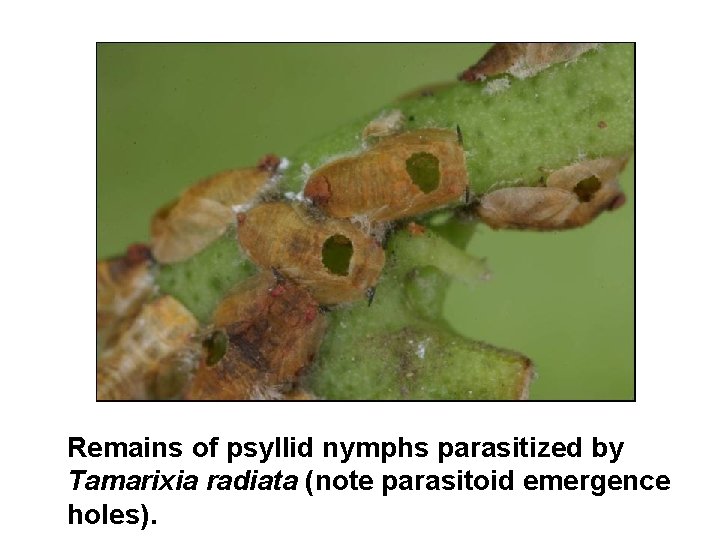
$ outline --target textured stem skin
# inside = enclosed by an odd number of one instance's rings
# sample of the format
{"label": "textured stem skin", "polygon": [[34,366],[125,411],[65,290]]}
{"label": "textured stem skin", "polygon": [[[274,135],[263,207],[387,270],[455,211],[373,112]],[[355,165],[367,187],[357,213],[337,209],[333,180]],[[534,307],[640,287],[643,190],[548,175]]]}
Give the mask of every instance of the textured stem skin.
{"label": "textured stem skin", "polygon": [[353,317],[341,317],[324,343],[321,355],[307,384],[315,394],[329,399],[490,400],[514,400],[527,398],[529,385],[533,377],[531,361],[519,354],[467,339],[433,325],[409,325],[392,332],[382,331],[366,335],[338,330],[337,324],[354,324]]}

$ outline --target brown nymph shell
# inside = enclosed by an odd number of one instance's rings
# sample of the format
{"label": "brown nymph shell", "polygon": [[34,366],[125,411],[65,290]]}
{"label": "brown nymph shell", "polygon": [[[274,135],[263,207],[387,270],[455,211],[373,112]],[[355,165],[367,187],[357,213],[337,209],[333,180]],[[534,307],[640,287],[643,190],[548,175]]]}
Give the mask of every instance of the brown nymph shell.
{"label": "brown nymph shell", "polygon": [[309,179],[304,190],[304,195],[331,217],[348,218],[358,215],[365,215],[371,221],[394,220],[424,213],[455,201],[462,197],[468,185],[464,151],[455,130],[431,129],[423,129],[382,138],[375,146],[356,156],[340,158],[330,162],[316,170]]}
{"label": "brown nymph shell", "polygon": [[270,272],[265,272],[243,282],[218,305],[213,318],[214,332],[208,346],[211,350],[197,372],[187,395],[187,399],[234,400],[281,398],[284,390],[290,390],[298,375],[312,360],[318,349],[326,328],[326,319],[318,304],[307,291],[288,280],[280,281]]}
{"label": "brown nymph shell", "polygon": [[598,43],[497,43],[487,51],[485,55],[475,64],[463,72],[459,78],[465,81],[471,82],[484,79],[491,76],[507,73],[519,78],[529,77],[554,64],[571,60],[592,49],[597,47]]}
{"label": "brown nymph shell", "polygon": [[609,157],[575,163],[554,171],[547,176],[545,186],[531,187],[508,187],[489,192],[481,197],[474,210],[483,222],[494,228],[509,228],[547,230],[560,230],[582,226],[588,223],[605,210],[614,210],[622,204],[624,197],[617,178],[627,162],[627,157]]}
{"label": "brown nymph shell", "polygon": [[125,255],[104,260],[98,261],[96,265],[96,329],[100,340],[104,344],[114,341],[124,320],[133,318],[137,313],[142,305],[154,292],[154,281],[151,269],[152,261],[148,246],[136,244],[129,247]]}
{"label": "brown nymph shell", "polygon": [[384,265],[385,257],[382,247],[347,220],[319,219],[311,215],[300,205],[287,202],[268,202],[255,207],[245,214],[238,214],[238,237],[240,245],[256,264],[266,269],[275,269],[307,289],[317,301],[323,304],[334,304],[353,301],[363,298],[367,289],[375,286]]}

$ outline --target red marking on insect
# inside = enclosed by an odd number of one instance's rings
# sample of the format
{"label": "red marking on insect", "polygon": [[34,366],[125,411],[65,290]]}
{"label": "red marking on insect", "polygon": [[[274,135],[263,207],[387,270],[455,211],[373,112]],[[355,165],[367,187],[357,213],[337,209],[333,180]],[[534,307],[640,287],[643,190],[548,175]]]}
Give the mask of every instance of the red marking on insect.
{"label": "red marking on insect", "polygon": [[308,184],[305,190],[305,196],[310,199],[313,203],[321,206],[327,203],[331,196],[330,185],[326,177],[321,177]]}
{"label": "red marking on insect", "polygon": [[277,170],[281,162],[280,158],[273,154],[267,154],[258,161],[257,168],[265,171],[271,173],[275,173]]}
{"label": "red marking on insect", "polygon": [[424,234],[426,229],[425,228],[425,227],[415,222],[411,222],[407,225],[407,229],[412,236],[419,236]]}
{"label": "red marking on insect", "polygon": [[152,259],[152,255],[150,247],[146,244],[140,243],[136,243],[130,245],[127,249],[125,260],[130,266],[153,260]]}
{"label": "red marking on insect", "polygon": [[308,324],[309,323],[315,320],[317,314],[317,310],[314,307],[310,306],[305,311],[305,320]]}
{"label": "red marking on insect", "polygon": [[277,297],[283,294],[286,290],[285,286],[282,284],[278,284],[270,291],[270,295],[273,297]]}
{"label": "red marking on insect", "polygon": [[617,197],[614,198],[608,207],[608,211],[613,211],[618,209],[622,207],[626,202],[626,197],[624,193],[620,193]]}

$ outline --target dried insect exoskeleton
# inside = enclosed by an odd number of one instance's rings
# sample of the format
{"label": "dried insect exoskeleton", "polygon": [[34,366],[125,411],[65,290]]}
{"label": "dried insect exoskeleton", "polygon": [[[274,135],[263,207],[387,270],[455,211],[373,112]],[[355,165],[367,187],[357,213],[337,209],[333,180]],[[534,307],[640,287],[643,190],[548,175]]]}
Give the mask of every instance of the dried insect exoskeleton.
{"label": "dried insect exoskeleton", "polygon": [[103,343],[113,342],[121,325],[124,320],[134,317],[139,310],[143,302],[151,296],[154,290],[154,281],[151,270],[152,260],[148,246],[137,244],[129,247],[125,255],[97,262],[96,269],[96,327],[98,335]]}
{"label": "dried insect exoskeleton", "polygon": [[[115,344],[102,352],[98,361],[97,376],[97,400],[126,399],[154,399],[162,380],[158,381],[158,374],[173,369],[179,363],[192,364],[198,361],[202,353],[200,344],[192,339],[198,330],[198,323],[194,316],[181,304],[172,297],[165,295],[145,304],[136,316],[119,335]],[[160,389],[159,394],[170,397],[167,389]]]}
{"label": "dried insect exoskeleton", "polygon": [[547,230],[557,230],[573,228],[587,224],[603,211],[617,209],[624,201],[624,196],[620,188],[617,178],[627,162],[627,158],[602,158],[573,164],[552,172],[546,179],[546,187],[512,187],[499,189],[483,195],[475,208],[475,212],[482,221],[494,228],[513,228]]}
{"label": "dried insect exoskeleton", "polygon": [[153,255],[160,263],[172,263],[187,259],[206,247],[220,236],[236,218],[232,207],[250,203],[266,185],[278,168],[280,161],[277,157],[270,155],[260,160],[259,164],[253,168],[235,169],[222,172],[204,180],[186,190],[177,200],[157,212],[152,220],[151,229]]}
{"label": "dried insect exoskeleton", "polygon": [[362,214],[375,221],[393,220],[424,213],[462,198],[468,183],[464,152],[455,130],[432,129],[422,129],[385,138],[368,150],[356,156],[337,159],[317,169],[309,179],[304,191],[305,195],[330,216],[344,218]]}
{"label": "dried insect exoskeleton", "polygon": [[469,68],[460,75],[460,79],[470,82],[478,80],[483,80],[488,77],[504,73],[508,73],[519,78],[525,78],[533,75],[553,64],[569,61],[598,46],[598,43],[498,43],[489,49],[485,55],[474,65]]}
{"label": "dried insect exoskeleton", "polygon": [[310,215],[302,206],[285,202],[268,202],[255,207],[245,214],[238,214],[238,238],[241,246],[255,263],[267,269],[274,268],[304,287],[322,304],[334,304],[362,299],[367,289],[375,285],[384,265],[385,258],[383,249],[374,239],[364,234],[349,221],[330,219],[318,219]]}
{"label": "dried insect exoskeleton", "polygon": [[160,400],[172,400],[181,399],[185,393],[204,353],[201,344],[194,338],[187,346],[168,355],[150,367],[145,376],[145,388],[151,399]]}
{"label": "dried insect exoskeleton", "polygon": [[396,109],[381,114],[366,125],[362,133],[362,139],[366,141],[372,138],[380,138],[390,136],[402,131],[405,124],[405,118],[402,111]]}
{"label": "dried insect exoskeleton", "polygon": [[265,272],[242,283],[222,301],[216,310],[213,319],[214,331],[206,342],[208,354],[196,373],[186,397],[190,399],[228,399],[233,400],[256,399],[281,399],[286,388],[290,390],[298,375],[312,360],[321,342],[326,326],[326,321],[318,303],[303,289],[289,280],[279,282],[271,272]]}

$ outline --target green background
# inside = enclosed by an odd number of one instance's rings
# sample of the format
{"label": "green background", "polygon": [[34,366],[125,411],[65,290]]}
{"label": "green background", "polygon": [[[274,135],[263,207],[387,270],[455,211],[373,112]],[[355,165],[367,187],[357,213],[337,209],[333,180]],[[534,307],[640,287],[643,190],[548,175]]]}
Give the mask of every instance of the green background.
{"label": "green background", "polygon": [[[99,44],[97,49],[98,99],[97,256],[101,258],[122,252],[127,244],[148,239],[149,220],[155,210],[198,179],[226,168],[251,165],[267,152],[289,156],[307,142],[421,85],[449,80],[480,57],[488,45],[253,45]],[[470,245],[471,253],[487,257],[494,279],[474,287],[457,284],[451,290],[446,307],[447,317],[461,334],[522,352],[534,361],[539,375],[531,390],[532,399],[634,399],[634,281],[633,160],[621,179],[629,200],[622,210],[604,215],[584,229],[557,233],[493,231],[480,225]]]}

